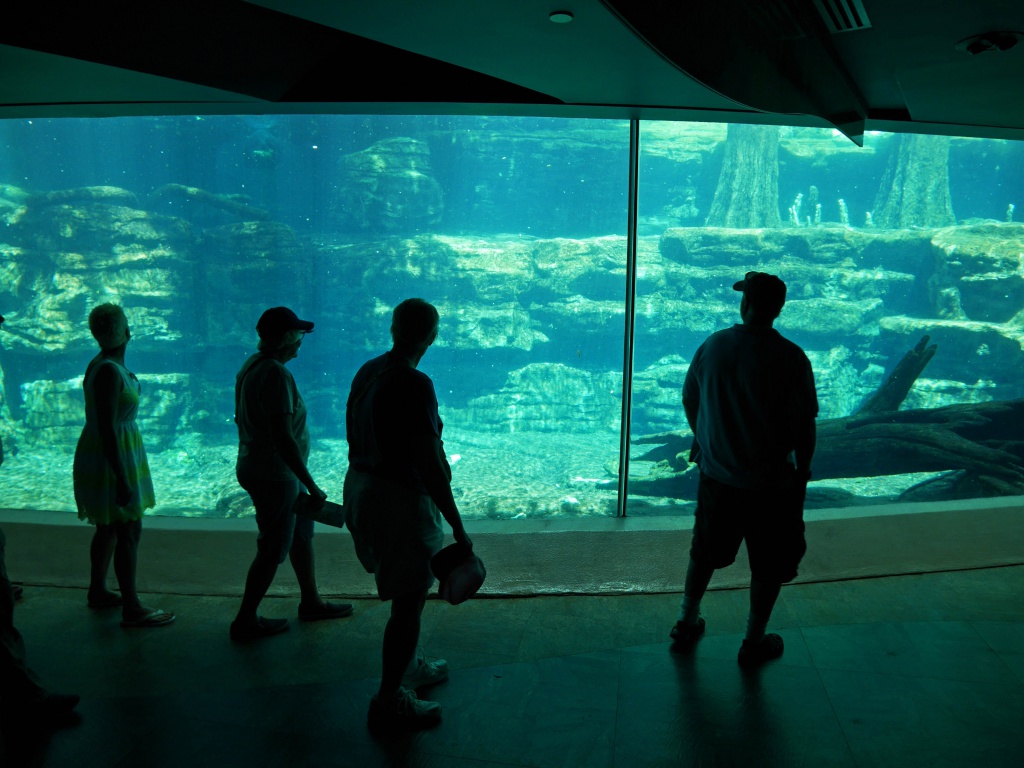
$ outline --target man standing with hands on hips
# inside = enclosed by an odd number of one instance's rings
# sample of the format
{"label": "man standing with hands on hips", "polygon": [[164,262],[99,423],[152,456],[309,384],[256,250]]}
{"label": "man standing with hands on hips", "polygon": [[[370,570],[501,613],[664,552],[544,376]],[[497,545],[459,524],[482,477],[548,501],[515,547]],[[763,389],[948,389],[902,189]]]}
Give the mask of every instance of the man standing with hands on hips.
{"label": "man standing with hands on hips", "polygon": [[732,564],[742,541],[746,541],[752,576],[747,631],[738,655],[739,664],[749,669],[782,655],[784,646],[781,636],[764,633],[782,584],[794,579],[805,548],[803,507],[816,439],[817,400],[811,366],[803,350],[772,328],[786,301],[786,284],[775,275],[751,271],[732,287],[743,294],[740,305],[741,323],[712,334],[698,349],[688,369],[681,399],[694,439],[690,457],[700,468],[697,508],[689,563],[679,618],[670,634],[677,646],[690,646],[704,633],[705,621],[700,615],[700,603],[715,569]]}

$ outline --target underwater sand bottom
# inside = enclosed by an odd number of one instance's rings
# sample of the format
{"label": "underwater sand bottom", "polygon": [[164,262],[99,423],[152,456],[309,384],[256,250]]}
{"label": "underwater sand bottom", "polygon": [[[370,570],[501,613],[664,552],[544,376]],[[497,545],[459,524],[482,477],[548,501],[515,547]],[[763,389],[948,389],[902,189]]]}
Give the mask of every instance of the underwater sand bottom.
{"label": "underwater sand bottom", "polygon": [[[470,520],[570,519],[615,516],[617,504],[618,434],[494,433],[464,431],[446,427],[445,447],[453,470],[453,489],[462,514]],[[157,500],[153,515],[228,519],[252,517],[254,513],[248,495],[237,485],[235,471],[236,443],[209,443],[196,433],[177,438],[171,448],[148,451]],[[71,453],[37,447],[10,454],[0,469],[4,508],[74,512]],[[837,490],[851,506],[893,503],[903,491],[940,473],[917,473],[892,476],[821,481],[810,484],[808,507],[836,504],[814,504],[815,492],[826,498]],[[314,440],[309,469],[331,500],[340,501],[347,465],[347,442],[336,439]],[[693,500],[631,495],[627,512],[631,516],[693,516]],[[633,461],[630,466],[630,477],[644,477],[654,466],[649,462]]]}

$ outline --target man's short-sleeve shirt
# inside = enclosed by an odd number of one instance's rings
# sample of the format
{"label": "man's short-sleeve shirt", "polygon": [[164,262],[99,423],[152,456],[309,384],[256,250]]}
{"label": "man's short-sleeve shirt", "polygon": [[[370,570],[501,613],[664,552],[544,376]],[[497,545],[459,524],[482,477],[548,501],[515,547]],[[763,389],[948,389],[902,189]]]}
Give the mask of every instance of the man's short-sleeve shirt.
{"label": "man's short-sleeve shirt", "polygon": [[239,458],[256,464],[261,474],[268,479],[287,478],[292,474],[274,446],[271,424],[273,417],[283,414],[290,414],[289,425],[303,462],[308,462],[310,446],[306,407],[298,391],[293,377],[284,364],[258,352],[245,362],[236,376],[235,418],[239,436]]}
{"label": "man's short-sleeve shirt", "polygon": [[350,466],[354,469],[390,479],[423,494],[427,491],[415,467],[414,445],[425,438],[440,438],[443,429],[434,388],[430,378],[389,352],[364,364],[354,377],[346,408],[346,424]]}
{"label": "man's short-sleeve shirt", "polygon": [[773,329],[739,324],[712,334],[697,351],[688,369],[683,390],[683,403],[696,409],[695,441],[699,447],[696,459],[703,472],[715,480],[738,488],[763,489],[777,487],[788,478],[798,431],[818,415],[818,404],[811,365],[803,350]]}

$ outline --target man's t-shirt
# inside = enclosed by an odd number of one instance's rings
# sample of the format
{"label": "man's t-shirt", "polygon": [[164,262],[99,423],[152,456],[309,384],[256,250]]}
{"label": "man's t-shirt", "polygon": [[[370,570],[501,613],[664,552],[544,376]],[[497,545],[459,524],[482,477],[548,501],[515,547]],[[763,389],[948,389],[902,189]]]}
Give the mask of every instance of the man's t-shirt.
{"label": "man's t-shirt", "polygon": [[441,438],[443,424],[439,416],[436,395],[430,378],[389,352],[364,364],[354,377],[346,408],[346,421],[350,468],[392,480],[420,493],[428,492],[415,467],[414,444],[424,438]]}
{"label": "man's t-shirt", "polygon": [[697,410],[695,441],[699,447],[695,458],[702,472],[720,482],[739,488],[762,489],[784,487],[790,480],[796,431],[818,415],[818,405],[810,362],[801,348],[783,337],[774,329],[739,324],[712,334],[698,349],[689,367],[683,389],[683,403]]}
{"label": "man's t-shirt", "polygon": [[272,417],[290,413],[290,428],[304,463],[308,461],[310,450],[310,437],[306,421],[306,408],[292,376],[283,363],[257,352],[245,362],[236,377],[235,402],[235,416],[239,437],[239,460],[244,460],[249,468],[257,471],[266,479],[287,479],[293,474],[274,447],[271,426]]}

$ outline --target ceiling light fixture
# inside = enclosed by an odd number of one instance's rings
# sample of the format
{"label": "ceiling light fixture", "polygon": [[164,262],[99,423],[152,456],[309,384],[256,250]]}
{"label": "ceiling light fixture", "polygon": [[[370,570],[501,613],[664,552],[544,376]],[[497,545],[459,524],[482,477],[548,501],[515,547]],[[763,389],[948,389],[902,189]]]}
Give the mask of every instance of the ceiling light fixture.
{"label": "ceiling light fixture", "polygon": [[566,24],[574,20],[574,15],[570,11],[566,11],[555,11],[549,14],[549,20],[558,24]]}

